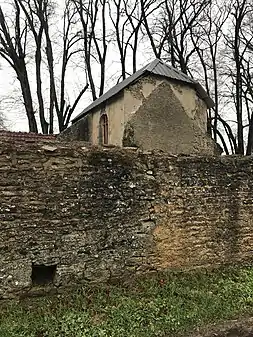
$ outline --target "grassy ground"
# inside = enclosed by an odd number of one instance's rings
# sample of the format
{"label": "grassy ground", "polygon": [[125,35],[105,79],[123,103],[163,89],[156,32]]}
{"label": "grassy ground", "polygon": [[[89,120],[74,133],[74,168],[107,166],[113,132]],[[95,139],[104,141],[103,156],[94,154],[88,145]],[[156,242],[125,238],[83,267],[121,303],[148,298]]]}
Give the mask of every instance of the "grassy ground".
{"label": "grassy ground", "polygon": [[230,269],[216,270],[217,271],[174,272],[154,276],[123,285],[111,285],[100,287],[83,287],[68,295],[60,295],[51,297],[27,299],[20,301],[0,302],[0,337],[85,337],[98,337],[103,336],[114,337],[134,337],[175,336],[209,324],[215,323],[245,315],[253,314],[253,268]]}

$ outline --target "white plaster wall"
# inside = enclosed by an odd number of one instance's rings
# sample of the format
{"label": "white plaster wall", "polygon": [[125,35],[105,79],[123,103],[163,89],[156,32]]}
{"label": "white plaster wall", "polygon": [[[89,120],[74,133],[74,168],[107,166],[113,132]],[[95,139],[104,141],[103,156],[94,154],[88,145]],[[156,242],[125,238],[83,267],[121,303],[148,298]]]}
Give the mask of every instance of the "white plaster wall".
{"label": "white plaster wall", "polygon": [[137,82],[124,90],[124,118],[125,124],[127,123],[136,112],[142,104],[144,99],[147,99],[148,97],[153,91],[163,80],[156,78],[153,76],[147,76]]}
{"label": "white plaster wall", "polygon": [[123,93],[118,95],[108,102],[103,110],[100,106],[100,108],[94,111],[92,117],[92,133],[91,140],[92,138],[92,143],[96,145],[99,144],[99,126],[100,118],[103,113],[106,113],[108,117],[108,140],[109,144],[118,146],[122,146],[122,142],[124,130],[124,97]]}
{"label": "white plaster wall", "polygon": [[204,101],[198,97],[196,92],[194,88],[192,88],[187,85],[181,83],[179,84],[172,83],[166,80],[165,81],[170,84],[174,94],[178,98],[182,105],[185,111],[191,119],[193,119],[203,132],[207,132],[207,107]]}
{"label": "white plaster wall", "polygon": [[117,146],[122,146],[122,142],[124,133],[124,127],[125,125],[131,117],[139,108],[142,104],[143,100],[147,98],[153,91],[162,81],[151,77],[146,77],[137,82],[137,83],[126,89],[107,103],[104,109],[100,108],[95,110],[92,115],[92,133],[91,135],[92,143],[96,145],[99,144],[99,124],[100,118],[103,113],[106,113],[108,117],[109,135],[109,144]]}
{"label": "white plaster wall", "polygon": [[99,144],[99,123],[101,115],[105,112],[108,116],[109,134],[108,132],[109,140],[108,138],[109,144],[117,146],[122,146],[125,125],[134,117],[136,113],[143,103],[161,83],[169,84],[175,96],[180,102],[187,115],[192,119],[201,130],[205,133],[207,129],[207,116],[206,111],[207,109],[205,103],[200,99],[198,97],[194,89],[184,84],[176,84],[164,79],[152,76],[147,76],[135,83],[118,95],[109,101],[104,109],[100,108],[94,111],[92,115],[92,136],[91,134],[92,143],[96,145]]}

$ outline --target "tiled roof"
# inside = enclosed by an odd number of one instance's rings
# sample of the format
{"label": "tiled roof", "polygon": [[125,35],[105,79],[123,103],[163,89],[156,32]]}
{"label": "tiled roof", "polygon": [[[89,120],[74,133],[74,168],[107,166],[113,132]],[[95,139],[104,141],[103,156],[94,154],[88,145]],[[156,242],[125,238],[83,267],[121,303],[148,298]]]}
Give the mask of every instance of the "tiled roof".
{"label": "tiled roof", "polygon": [[93,109],[103,103],[117,94],[122,90],[139,79],[141,77],[145,75],[151,74],[161,76],[181,82],[190,84],[194,87],[199,97],[204,100],[208,107],[209,108],[214,107],[214,102],[208,95],[202,86],[196,81],[190,77],[178,70],[166,64],[159,59],[155,59],[155,60],[145,66],[123,81],[116,85],[105,93],[92,103],[77,116],[73,120],[72,122],[75,122],[89,113]]}
{"label": "tiled roof", "polygon": [[34,133],[20,132],[14,132],[2,130],[0,130],[0,142],[29,142],[48,141],[52,141],[56,139],[56,136],[54,135],[46,135]]}

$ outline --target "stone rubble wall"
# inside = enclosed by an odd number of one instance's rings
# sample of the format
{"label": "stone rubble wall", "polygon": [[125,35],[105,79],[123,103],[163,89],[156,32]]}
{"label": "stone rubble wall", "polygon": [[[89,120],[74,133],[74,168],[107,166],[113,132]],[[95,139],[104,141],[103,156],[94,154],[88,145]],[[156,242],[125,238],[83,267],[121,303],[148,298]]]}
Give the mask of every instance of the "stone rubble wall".
{"label": "stone rubble wall", "polygon": [[[65,143],[55,142],[51,144],[0,144],[0,298],[31,294],[60,289],[86,282],[105,282],[169,268],[189,268],[215,266],[222,264],[251,263],[253,248],[253,159],[237,157],[199,157],[173,156],[160,152],[143,152],[133,149],[87,147],[86,143]],[[38,286],[31,283],[32,265],[56,266],[56,272],[53,284]]]}

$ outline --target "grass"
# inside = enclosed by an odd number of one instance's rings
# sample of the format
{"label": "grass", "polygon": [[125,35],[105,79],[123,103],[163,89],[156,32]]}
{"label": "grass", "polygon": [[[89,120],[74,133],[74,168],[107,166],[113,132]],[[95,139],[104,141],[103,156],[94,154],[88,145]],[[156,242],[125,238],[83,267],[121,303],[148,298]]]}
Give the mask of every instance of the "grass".
{"label": "grass", "polygon": [[130,284],[118,285],[90,286],[83,287],[74,291],[70,294],[50,296],[42,298],[29,298],[19,301],[0,302],[0,337],[100,337],[104,336],[113,337],[136,337],[175,336],[212,323],[217,323],[240,316],[253,314],[253,268],[243,268],[229,268],[210,271],[199,270],[192,272],[174,272],[159,274],[134,281]]}

